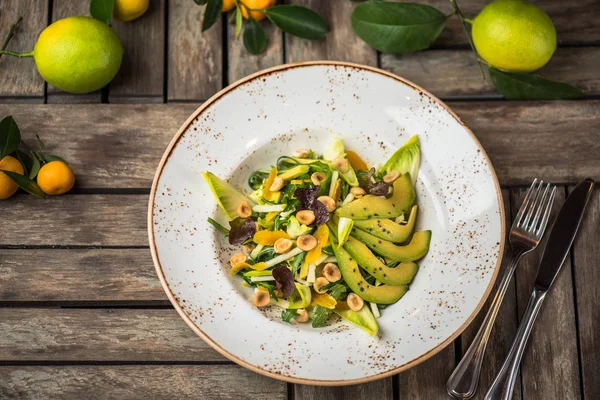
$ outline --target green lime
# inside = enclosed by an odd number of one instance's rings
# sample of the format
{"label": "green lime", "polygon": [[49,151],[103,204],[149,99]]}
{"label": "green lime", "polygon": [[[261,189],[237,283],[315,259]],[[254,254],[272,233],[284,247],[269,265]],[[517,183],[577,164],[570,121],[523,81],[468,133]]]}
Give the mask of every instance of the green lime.
{"label": "green lime", "polygon": [[539,69],[549,61],[556,49],[556,30],[549,16],[537,6],[523,0],[496,0],[486,6],[473,21],[472,32],[473,40],[478,54],[493,67],[512,72],[530,72]]}
{"label": "green lime", "polygon": [[72,93],[85,93],[101,89],[111,81],[117,73],[120,67],[124,50],[118,37],[111,27],[100,21],[89,17],[78,16],[61,19],[55,22],[46,28],[40,35],[34,49],[33,54],[39,73],[47,82],[64,91]]}

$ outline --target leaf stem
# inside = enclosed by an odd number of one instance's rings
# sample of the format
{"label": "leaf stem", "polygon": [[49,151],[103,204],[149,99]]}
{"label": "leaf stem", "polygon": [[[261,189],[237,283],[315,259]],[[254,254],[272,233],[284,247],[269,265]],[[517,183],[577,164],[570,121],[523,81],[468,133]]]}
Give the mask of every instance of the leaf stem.
{"label": "leaf stem", "polygon": [[[19,16],[18,20],[12,25],[10,27],[9,32],[5,40],[1,49],[2,51],[6,50],[7,47],[10,41],[14,35],[16,30],[18,26],[21,22],[23,18],[22,16]],[[2,54],[0,54],[1,58]]]}
{"label": "leaf stem", "polygon": [[29,52],[23,53],[19,53],[11,51],[5,50],[0,50],[0,56],[4,54],[9,55],[20,58],[24,58],[33,57],[34,53],[33,50]]}
{"label": "leaf stem", "polygon": [[472,25],[473,24],[473,20],[469,18],[464,18],[463,16],[464,21]]}
{"label": "leaf stem", "polygon": [[[462,28],[464,33],[468,40],[469,44],[477,59],[478,65],[480,69],[482,76],[484,80],[486,79],[484,73],[483,68],[479,60],[478,54],[475,48],[474,44],[470,35],[469,34],[468,29],[466,24],[467,20],[462,13],[456,1],[457,0],[449,0],[453,7],[453,11],[459,19]],[[473,23],[470,19],[468,23]]]}

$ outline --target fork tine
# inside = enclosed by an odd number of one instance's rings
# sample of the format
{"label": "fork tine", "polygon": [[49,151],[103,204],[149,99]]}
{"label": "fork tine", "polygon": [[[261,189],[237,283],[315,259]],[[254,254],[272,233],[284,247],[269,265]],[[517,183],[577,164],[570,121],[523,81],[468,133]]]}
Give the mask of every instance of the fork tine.
{"label": "fork tine", "polygon": [[555,198],[556,190],[556,186],[553,186],[552,190],[548,199],[540,225],[538,229],[535,233],[536,235],[540,235],[544,232],[549,219],[549,217],[551,213],[553,203]]}
{"label": "fork tine", "polygon": [[537,202],[535,205],[536,212],[532,222],[531,221],[530,229],[532,232],[536,232],[536,227],[538,223],[543,208],[549,191],[552,185],[548,182],[545,186],[545,189],[541,195],[541,197]]}
{"label": "fork tine", "polygon": [[527,205],[527,209],[525,214],[519,226],[527,230],[527,226],[528,227],[533,215],[533,212],[538,201],[540,190],[543,184],[543,180],[540,180],[534,191],[532,191],[530,200]]}
{"label": "fork tine", "polygon": [[513,223],[514,226],[518,226],[520,225],[520,221],[523,216],[531,197],[531,194],[535,186],[538,181],[536,177],[530,186],[526,194],[522,204],[517,214]]}

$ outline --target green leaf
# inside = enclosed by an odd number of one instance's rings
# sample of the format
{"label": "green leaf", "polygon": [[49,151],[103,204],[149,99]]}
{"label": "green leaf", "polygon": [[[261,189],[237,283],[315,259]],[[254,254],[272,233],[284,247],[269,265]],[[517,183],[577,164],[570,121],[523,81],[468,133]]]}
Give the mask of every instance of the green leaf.
{"label": "green leaf", "polygon": [[208,219],[207,217],[208,222],[215,227],[215,228],[226,236],[230,235],[229,234],[229,229],[226,228],[217,222],[213,219],[209,217]]}
{"label": "green leaf", "polygon": [[351,18],[352,27],[357,36],[376,49],[386,53],[408,53],[426,49],[431,45],[441,32],[445,25],[447,18],[442,12],[428,5],[411,3],[367,2],[357,6],[353,12]]}
{"label": "green leaf", "polygon": [[384,174],[390,173],[391,171],[395,170],[402,174],[409,173],[414,187],[416,185],[420,161],[420,142],[418,136],[414,135],[390,157],[380,170]]}
{"label": "green leaf", "polygon": [[0,172],[4,173],[12,179],[20,188],[33,195],[40,198],[45,199],[46,197],[45,193],[41,189],[36,182],[32,180],[25,176],[10,171],[0,170]]}
{"label": "green leaf", "polygon": [[244,31],[243,39],[244,45],[247,51],[253,55],[257,55],[261,53],[266,47],[267,42],[267,38],[265,33],[262,27],[253,19],[249,19]]}
{"label": "green leaf", "polygon": [[22,165],[24,169],[24,175],[28,175],[32,168],[33,164],[33,158],[26,153],[18,149],[15,153],[16,158],[17,158]]}
{"label": "green leaf", "polygon": [[16,151],[21,141],[20,131],[17,125],[12,116],[6,116],[0,123],[0,160],[6,156]]}
{"label": "green leaf", "polygon": [[271,22],[286,33],[302,38],[312,40],[321,40],[325,38],[327,31],[327,25],[323,18],[317,13],[310,9],[301,6],[285,5],[280,5],[264,10],[265,13]]}
{"label": "green leaf", "polygon": [[28,175],[29,179],[35,179],[41,167],[39,160],[35,157],[33,157],[32,161],[32,165],[30,169],[29,170]]}
{"label": "green leaf", "polygon": [[201,6],[206,5],[206,2],[207,4],[208,0],[194,0],[194,1],[196,4]]}
{"label": "green leaf", "polygon": [[238,39],[242,29],[243,25],[242,14],[240,9],[236,7],[235,14],[235,35],[236,39]]}
{"label": "green leaf", "polygon": [[328,294],[337,300],[339,300],[346,296],[347,292],[347,288],[343,285],[337,283],[331,287],[328,291]]}
{"label": "green leaf", "polygon": [[489,72],[491,80],[498,91],[506,98],[510,100],[554,100],[578,98],[583,96],[584,92],[580,89],[563,82],[559,82],[548,80],[536,74],[512,73],[501,71],[493,67],[489,67]]}
{"label": "green leaf", "polygon": [[48,163],[54,161],[59,161],[64,163],[68,165],[68,164],[65,160],[58,156],[54,155],[50,155],[42,154],[43,161],[46,163]]}
{"label": "green leaf", "polygon": [[206,31],[215,24],[218,20],[221,14],[222,4],[222,0],[208,0],[205,11],[202,26],[202,32]]}
{"label": "green leaf", "polygon": [[313,310],[312,313],[312,327],[315,328],[324,326],[327,320],[332,312],[333,311],[329,309],[321,306],[320,305],[316,305]]}
{"label": "green leaf", "polygon": [[92,17],[105,23],[108,25],[110,25],[112,21],[113,10],[114,6],[114,0],[91,0],[90,7],[90,13]]}
{"label": "green leaf", "polygon": [[298,312],[294,309],[287,309],[282,312],[282,320],[289,323],[292,321],[291,320],[299,316]]}

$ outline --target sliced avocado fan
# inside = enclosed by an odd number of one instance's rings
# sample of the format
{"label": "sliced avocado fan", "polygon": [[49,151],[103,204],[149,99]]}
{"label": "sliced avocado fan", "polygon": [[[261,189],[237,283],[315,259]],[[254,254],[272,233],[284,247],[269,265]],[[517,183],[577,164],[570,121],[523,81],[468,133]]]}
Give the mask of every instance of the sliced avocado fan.
{"label": "sliced avocado fan", "polygon": [[395,243],[402,243],[408,240],[412,234],[414,230],[417,214],[418,207],[416,204],[412,206],[407,223],[403,225],[388,219],[380,219],[360,220],[354,221],[354,226],[379,238]]}
{"label": "sliced avocado fan", "polygon": [[392,260],[404,262],[417,260],[425,256],[428,252],[431,238],[431,230],[416,232],[409,243],[403,246],[398,246],[388,241],[379,238],[361,230],[354,229],[351,235],[362,242],[372,250],[380,255]]}
{"label": "sliced avocado fan", "polygon": [[409,174],[404,174],[395,181],[393,185],[393,195],[389,198],[384,198],[372,195],[367,195],[348,204],[336,210],[336,215],[357,220],[366,220],[376,218],[394,218],[403,214],[412,204],[415,198],[415,194]]}
{"label": "sliced avocado fan", "polygon": [[357,263],[361,267],[372,276],[382,283],[393,285],[409,284],[417,273],[418,267],[416,263],[412,262],[403,262],[393,268],[387,266],[377,258],[365,244],[350,236],[344,246],[344,248]]}

